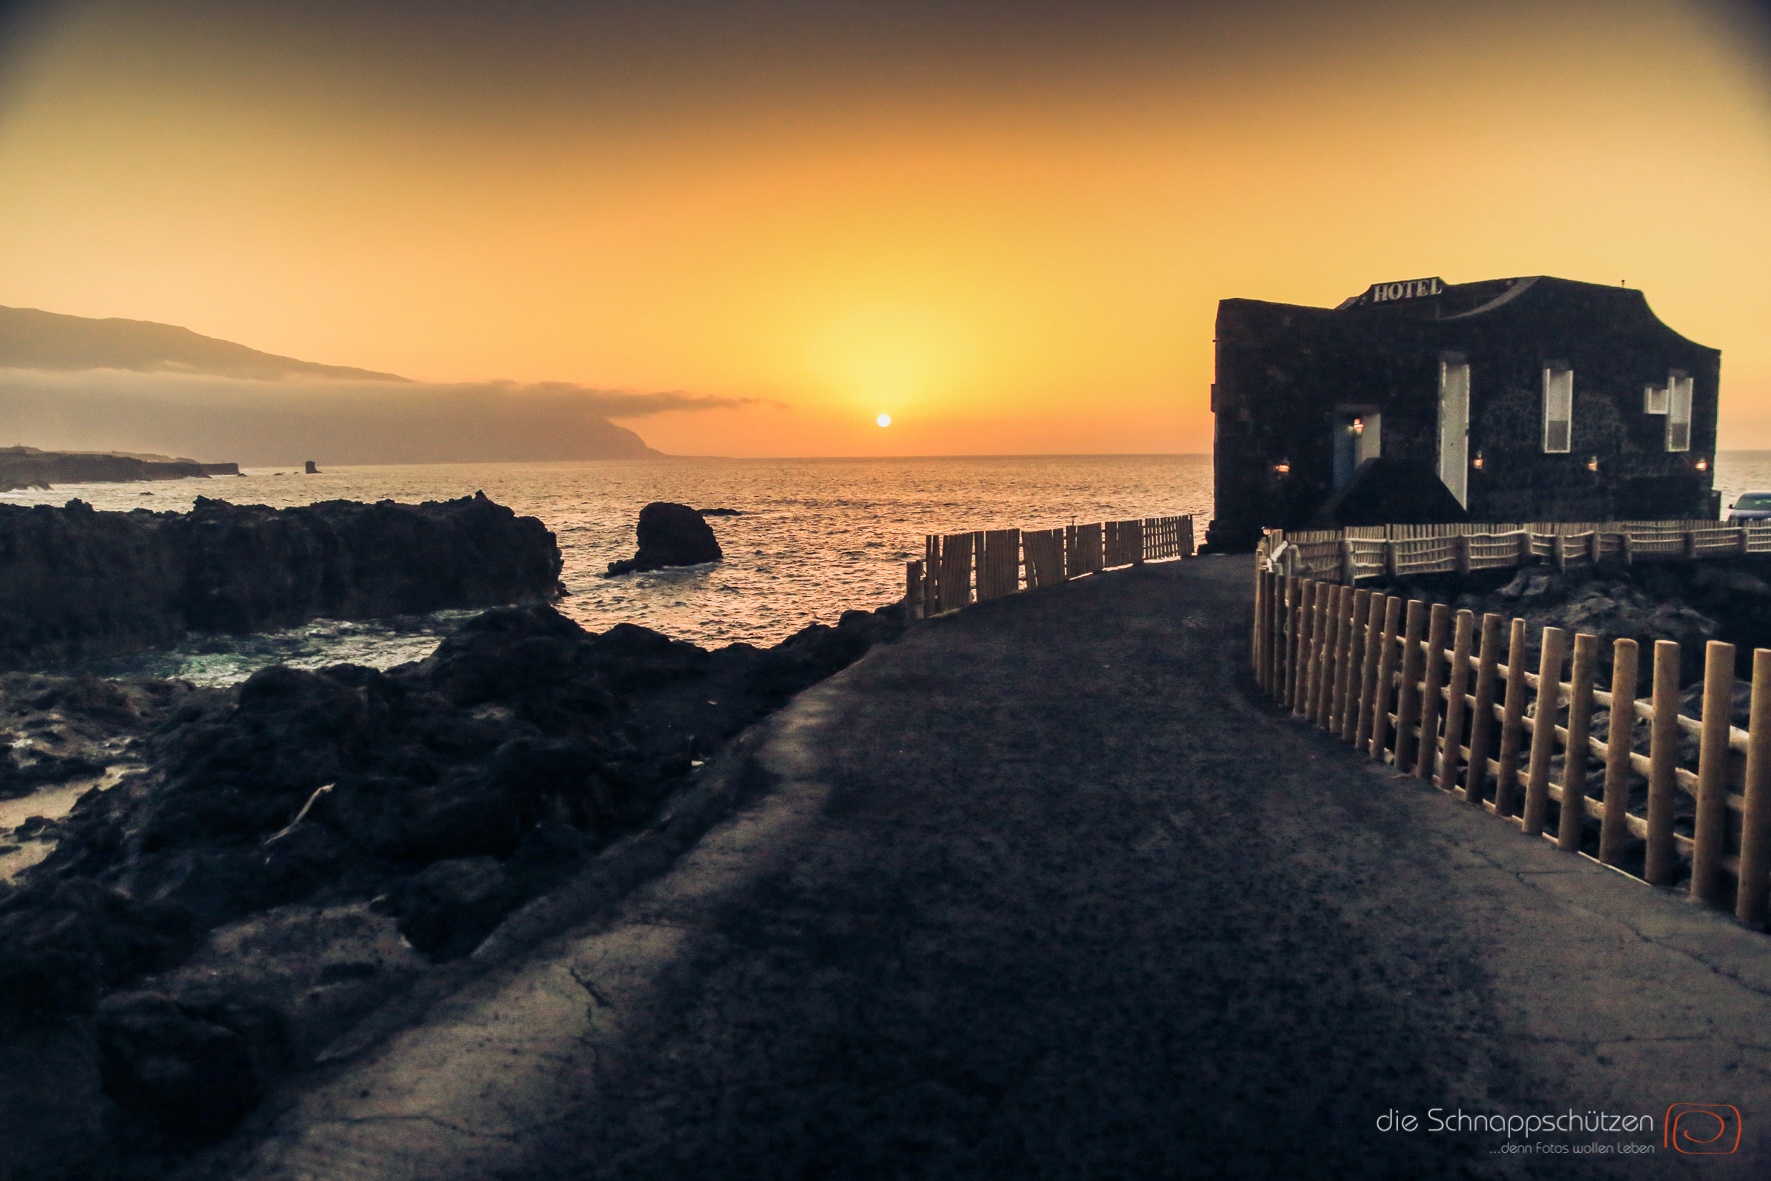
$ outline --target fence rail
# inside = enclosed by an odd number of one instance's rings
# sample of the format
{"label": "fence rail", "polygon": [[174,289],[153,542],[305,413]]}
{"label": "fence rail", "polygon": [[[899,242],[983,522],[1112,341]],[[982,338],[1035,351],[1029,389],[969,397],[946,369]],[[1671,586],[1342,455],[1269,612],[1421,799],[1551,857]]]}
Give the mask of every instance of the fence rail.
{"label": "fence rail", "polygon": [[1576,522],[1350,527],[1344,530],[1268,531],[1256,549],[1265,562],[1287,573],[1351,585],[1364,578],[1436,573],[1468,573],[1475,570],[1516,567],[1534,558],[1548,558],[1560,567],[1579,562],[1686,559],[1771,552],[1771,523],[1735,526],[1711,520],[1668,520],[1664,521]]}
{"label": "fence rail", "polygon": [[914,618],[931,616],[975,602],[1052,585],[1103,569],[1194,555],[1193,517],[1181,515],[1075,525],[1043,530],[1010,529],[926,536],[924,558],[906,562],[906,601]]}
{"label": "fence rail", "polygon": [[[1361,750],[1482,809],[1657,885],[1671,885],[1688,869],[1690,894],[1711,905],[1731,905],[1741,922],[1763,927],[1771,891],[1771,648],[1753,653],[1749,725],[1733,727],[1735,646],[1713,640],[1707,644],[1701,715],[1680,714],[1680,645],[1655,641],[1649,692],[1642,696],[1637,641],[1614,641],[1610,690],[1598,687],[1599,639],[1544,627],[1537,672],[1527,670],[1527,623],[1384,594],[1369,589],[1257,570],[1252,660],[1258,684],[1281,704]],[[1695,768],[1680,765],[1687,736],[1699,742]],[[1637,720],[1647,722],[1646,752],[1637,750]]]}

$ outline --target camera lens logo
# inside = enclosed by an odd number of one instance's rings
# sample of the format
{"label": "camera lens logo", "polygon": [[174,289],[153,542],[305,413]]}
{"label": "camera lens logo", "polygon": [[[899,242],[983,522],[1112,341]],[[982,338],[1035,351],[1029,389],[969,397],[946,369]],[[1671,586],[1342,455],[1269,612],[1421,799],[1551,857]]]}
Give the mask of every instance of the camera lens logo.
{"label": "camera lens logo", "polygon": [[1681,1153],[1722,1155],[1737,1152],[1741,1137],[1741,1114],[1733,1105],[1714,1104],[1675,1103],[1668,1108],[1663,1130],[1663,1147],[1670,1147]]}

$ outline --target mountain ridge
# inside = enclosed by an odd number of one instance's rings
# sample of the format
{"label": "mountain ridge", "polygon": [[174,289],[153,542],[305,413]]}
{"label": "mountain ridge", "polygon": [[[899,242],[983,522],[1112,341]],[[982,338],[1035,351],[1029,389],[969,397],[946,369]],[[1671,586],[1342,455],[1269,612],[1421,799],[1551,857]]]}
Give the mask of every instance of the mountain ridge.
{"label": "mountain ridge", "polygon": [[[97,319],[0,305],[0,416],[16,433],[60,452],[94,451],[129,461],[131,453],[226,454],[248,463],[287,463],[309,458],[335,463],[524,462],[661,456],[639,434],[610,420],[609,409],[625,395],[562,383],[430,382],[355,367],[328,365],[277,355],[168,324],[118,318]],[[31,471],[19,479],[41,482],[41,462],[19,458]]]}
{"label": "mountain ridge", "polygon": [[253,379],[272,379],[295,376],[407,383],[411,380],[398,375],[354,367],[327,365],[269,353],[169,324],[115,317],[92,318],[25,308],[0,306],[0,367],[46,370],[118,369],[148,372],[178,372]]}

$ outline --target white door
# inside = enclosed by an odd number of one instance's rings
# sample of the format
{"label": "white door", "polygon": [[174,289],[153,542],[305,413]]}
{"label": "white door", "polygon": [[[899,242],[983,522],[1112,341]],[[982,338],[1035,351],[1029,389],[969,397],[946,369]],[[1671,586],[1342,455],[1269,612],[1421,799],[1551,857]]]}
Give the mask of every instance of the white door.
{"label": "white door", "polygon": [[1439,477],[1462,506],[1467,507],[1468,452],[1470,380],[1468,363],[1460,361],[1442,360],[1441,365],[1441,381],[1439,411]]}

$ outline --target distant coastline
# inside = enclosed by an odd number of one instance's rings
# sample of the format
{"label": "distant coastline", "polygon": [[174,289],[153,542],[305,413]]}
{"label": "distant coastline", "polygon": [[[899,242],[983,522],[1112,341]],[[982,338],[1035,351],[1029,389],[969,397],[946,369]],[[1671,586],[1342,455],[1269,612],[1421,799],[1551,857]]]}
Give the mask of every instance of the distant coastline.
{"label": "distant coastline", "polygon": [[24,489],[49,489],[58,484],[99,483],[127,483],[241,475],[237,463],[210,463],[155,454],[123,452],[48,451],[22,445],[0,448],[0,493]]}

